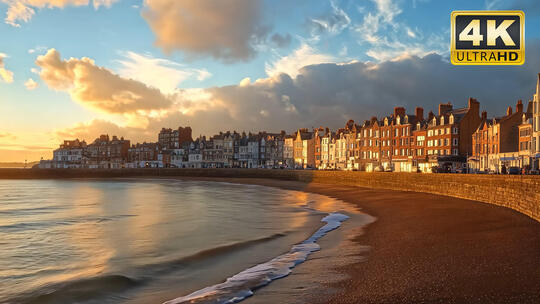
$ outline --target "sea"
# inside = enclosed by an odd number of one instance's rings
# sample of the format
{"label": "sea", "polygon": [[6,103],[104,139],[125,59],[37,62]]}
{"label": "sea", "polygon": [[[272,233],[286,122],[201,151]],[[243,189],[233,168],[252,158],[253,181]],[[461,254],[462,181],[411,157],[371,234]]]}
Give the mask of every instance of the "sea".
{"label": "sea", "polygon": [[335,283],[346,278],[338,269],[365,259],[370,248],[353,240],[374,218],[338,199],[311,193],[254,185],[172,179],[133,178],[123,179],[0,180],[0,303],[238,303],[311,303],[331,296],[336,292]]}

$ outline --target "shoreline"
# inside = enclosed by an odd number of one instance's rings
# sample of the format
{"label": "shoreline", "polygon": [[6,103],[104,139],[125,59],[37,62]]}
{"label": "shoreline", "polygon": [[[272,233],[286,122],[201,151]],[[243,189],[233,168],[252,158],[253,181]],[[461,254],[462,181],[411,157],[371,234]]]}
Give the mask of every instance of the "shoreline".
{"label": "shoreline", "polygon": [[540,223],[511,209],[462,199],[423,193],[369,189],[356,187],[264,179],[193,177],[177,177],[183,179],[217,181],[259,185],[315,193],[339,199],[358,207],[361,211],[378,218],[361,232],[351,236],[358,245],[371,247],[369,251],[357,252],[358,257],[366,257],[362,261],[335,269],[347,278],[335,283],[329,282],[327,287],[338,290],[320,303],[524,303],[540,303]]}
{"label": "shoreline", "polygon": [[361,211],[378,219],[361,231],[349,236],[359,245],[372,248],[367,252],[356,252],[357,256],[365,260],[341,268],[330,260],[331,267],[347,277],[339,282],[328,282],[326,286],[336,292],[329,295],[329,300],[320,299],[320,303],[519,303],[540,303],[540,222],[509,208],[454,197],[415,192],[364,188],[347,184],[323,183],[286,179],[246,177],[176,176],[145,176],[145,177],[226,182],[241,184],[251,184],[314,193],[336,198],[358,207]]}
{"label": "shoreline", "polygon": [[346,171],[289,170],[249,169],[196,169],[147,168],[143,169],[0,169],[0,179],[59,179],[82,178],[149,177],[163,177],[232,178],[255,179],[259,178],[292,181],[298,181],[306,183],[318,183],[339,186],[359,187],[421,193],[429,193],[449,197],[464,199],[506,207],[522,213],[540,222],[540,176],[506,175],[445,174],[394,173],[376,172]]}

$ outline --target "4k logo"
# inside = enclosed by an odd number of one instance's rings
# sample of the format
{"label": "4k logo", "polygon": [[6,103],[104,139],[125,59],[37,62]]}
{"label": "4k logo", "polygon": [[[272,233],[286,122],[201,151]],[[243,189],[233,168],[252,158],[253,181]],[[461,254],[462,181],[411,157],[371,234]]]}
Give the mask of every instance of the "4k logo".
{"label": "4k logo", "polygon": [[521,11],[454,11],[451,15],[451,62],[455,65],[522,65],[525,61],[524,24],[524,13]]}

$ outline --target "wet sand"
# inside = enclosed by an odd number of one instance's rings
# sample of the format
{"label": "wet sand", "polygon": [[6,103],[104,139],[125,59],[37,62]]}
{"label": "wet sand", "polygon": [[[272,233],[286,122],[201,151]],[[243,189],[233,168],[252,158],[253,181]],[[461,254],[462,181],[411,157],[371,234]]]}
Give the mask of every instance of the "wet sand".
{"label": "wet sand", "polygon": [[358,252],[359,256],[368,257],[350,265],[335,269],[346,277],[338,282],[329,282],[327,288],[333,291],[329,299],[321,298],[320,303],[540,303],[540,223],[524,215],[510,209],[468,200],[420,193],[368,189],[364,188],[266,179],[224,178],[196,178],[208,180],[255,184],[316,193],[331,196],[356,205],[363,211],[377,218],[375,222],[369,225],[364,232],[349,236],[363,247],[370,246],[369,252]]}

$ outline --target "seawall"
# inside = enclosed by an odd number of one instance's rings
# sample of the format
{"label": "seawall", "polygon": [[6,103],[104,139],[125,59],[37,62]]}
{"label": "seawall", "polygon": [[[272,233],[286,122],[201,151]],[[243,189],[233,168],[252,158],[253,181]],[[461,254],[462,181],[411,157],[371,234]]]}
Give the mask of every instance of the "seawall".
{"label": "seawall", "polygon": [[473,200],[511,208],[524,214],[540,222],[540,176],[467,175],[463,174],[432,174],[367,172],[335,171],[244,169],[0,169],[0,179],[40,179],[63,178],[101,178],[124,177],[165,177],[170,176],[201,177],[244,178],[267,178],[343,185],[373,188],[430,193]]}

